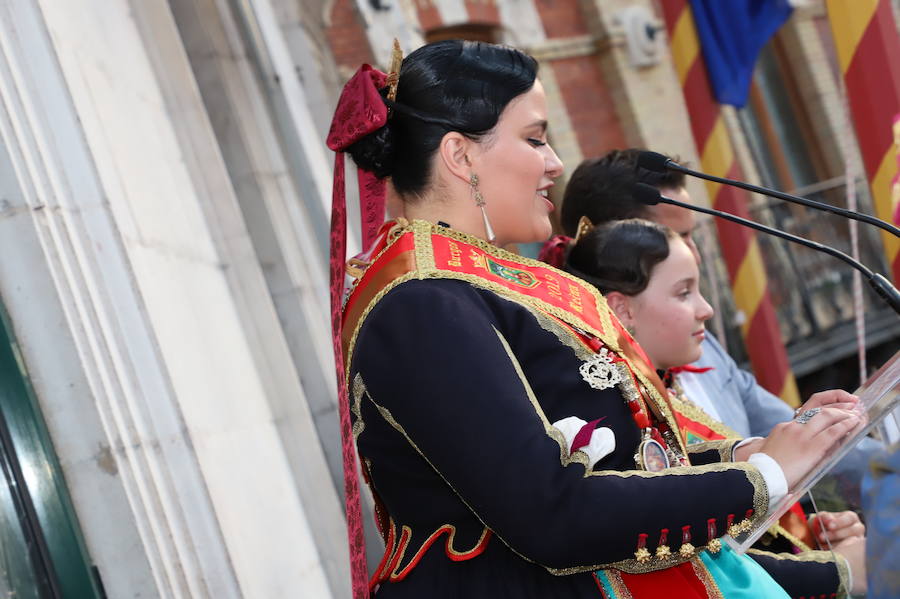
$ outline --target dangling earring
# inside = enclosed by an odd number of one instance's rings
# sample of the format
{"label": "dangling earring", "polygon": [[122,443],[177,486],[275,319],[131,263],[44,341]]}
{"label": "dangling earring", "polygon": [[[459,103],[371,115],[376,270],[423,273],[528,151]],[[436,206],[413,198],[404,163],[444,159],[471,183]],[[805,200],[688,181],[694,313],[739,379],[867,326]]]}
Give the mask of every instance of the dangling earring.
{"label": "dangling earring", "polygon": [[624,327],[631,337],[635,337],[635,329],[634,325],[628,325]]}
{"label": "dangling earring", "polygon": [[481,209],[485,231],[488,242],[494,244],[496,237],[488,219],[485,208],[486,203],[478,187],[479,179],[477,174],[473,173],[470,176],[470,186],[476,205]]}

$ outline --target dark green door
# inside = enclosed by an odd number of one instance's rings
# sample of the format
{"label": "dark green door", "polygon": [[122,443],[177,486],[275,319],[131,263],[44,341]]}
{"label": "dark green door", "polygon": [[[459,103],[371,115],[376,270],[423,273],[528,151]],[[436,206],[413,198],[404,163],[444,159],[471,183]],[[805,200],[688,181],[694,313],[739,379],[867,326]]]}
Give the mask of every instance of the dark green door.
{"label": "dark green door", "polygon": [[31,388],[5,312],[0,304],[0,598],[33,599],[99,599],[103,597],[101,587],[88,558],[58,463]]}

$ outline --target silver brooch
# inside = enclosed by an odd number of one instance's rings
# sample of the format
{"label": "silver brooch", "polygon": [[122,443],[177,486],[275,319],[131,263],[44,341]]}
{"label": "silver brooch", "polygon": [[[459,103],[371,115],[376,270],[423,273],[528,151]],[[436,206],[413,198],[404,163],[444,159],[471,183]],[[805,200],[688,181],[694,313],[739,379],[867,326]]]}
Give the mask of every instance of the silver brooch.
{"label": "silver brooch", "polygon": [[611,388],[621,382],[622,378],[621,374],[614,364],[613,359],[605,346],[595,355],[580,366],[579,371],[585,381],[594,389],[602,390]]}

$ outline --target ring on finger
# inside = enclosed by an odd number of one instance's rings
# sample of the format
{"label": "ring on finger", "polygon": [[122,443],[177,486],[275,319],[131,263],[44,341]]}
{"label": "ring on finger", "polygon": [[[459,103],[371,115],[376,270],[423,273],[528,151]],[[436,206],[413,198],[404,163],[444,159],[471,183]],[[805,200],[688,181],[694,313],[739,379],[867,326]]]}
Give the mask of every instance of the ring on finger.
{"label": "ring on finger", "polygon": [[821,412],[821,408],[812,408],[814,409],[807,410],[803,412],[794,418],[793,420],[799,424],[805,424],[814,417],[820,412]]}

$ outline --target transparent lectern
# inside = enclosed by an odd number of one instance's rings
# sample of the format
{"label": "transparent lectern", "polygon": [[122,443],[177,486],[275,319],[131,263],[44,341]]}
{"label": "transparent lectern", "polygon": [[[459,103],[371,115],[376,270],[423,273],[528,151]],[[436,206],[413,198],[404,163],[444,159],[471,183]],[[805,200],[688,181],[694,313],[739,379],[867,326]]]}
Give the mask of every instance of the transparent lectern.
{"label": "transparent lectern", "polygon": [[[900,350],[864,383],[855,393],[860,399],[860,409],[866,414],[863,422],[829,453],[818,466],[808,473],[775,507],[766,519],[750,530],[734,538],[727,536],[723,538],[736,552],[743,553],[761,536],[774,525],[787,510],[826,474],[864,438],[879,425],[900,406]],[[896,426],[896,422],[890,422],[890,426]]]}

